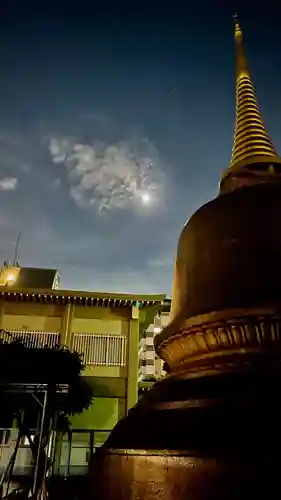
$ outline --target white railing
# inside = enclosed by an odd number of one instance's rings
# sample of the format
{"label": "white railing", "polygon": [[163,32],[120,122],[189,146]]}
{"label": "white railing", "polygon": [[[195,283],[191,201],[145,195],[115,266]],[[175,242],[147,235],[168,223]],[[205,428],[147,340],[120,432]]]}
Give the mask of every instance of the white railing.
{"label": "white railing", "polygon": [[59,344],[60,340],[60,334],[56,332],[33,331],[29,330],[21,331],[23,330],[2,330],[0,333],[0,341],[11,343],[15,340],[19,340],[27,345],[31,347],[42,348],[46,346],[50,348],[50,347],[54,347]]}
{"label": "white railing", "polygon": [[97,366],[126,366],[126,351],[127,339],[125,336],[106,334],[75,333],[73,337],[73,350],[82,355],[83,361],[86,365]]}

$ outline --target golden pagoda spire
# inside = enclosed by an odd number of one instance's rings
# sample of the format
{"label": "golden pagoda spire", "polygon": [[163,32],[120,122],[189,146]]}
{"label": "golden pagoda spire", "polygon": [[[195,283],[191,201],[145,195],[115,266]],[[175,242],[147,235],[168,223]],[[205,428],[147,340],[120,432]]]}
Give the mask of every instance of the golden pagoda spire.
{"label": "golden pagoda spire", "polygon": [[[239,177],[239,172],[244,178],[247,171],[251,177],[256,169],[256,173],[260,177],[262,173],[268,175],[275,172],[274,165],[281,164],[281,160],[278,156],[271,140],[265,128],[259,109],[244,49],[243,36],[236,14],[234,17],[235,29],[236,61],[236,122],[233,147],[231,160],[229,168],[223,175],[221,183],[221,191],[230,190],[225,186],[227,178],[232,177],[232,179]],[[230,189],[241,186],[241,182],[231,182]]]}

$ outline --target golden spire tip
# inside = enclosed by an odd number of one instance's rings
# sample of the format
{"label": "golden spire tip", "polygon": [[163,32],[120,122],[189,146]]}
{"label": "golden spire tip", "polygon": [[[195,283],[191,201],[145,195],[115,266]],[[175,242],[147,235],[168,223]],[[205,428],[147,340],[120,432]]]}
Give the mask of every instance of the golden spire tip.
{"label": "golden spire tip", "polygon": [[[268,169],[272,165],[281,164],[281,158],[278,157],[273,144],[266,130],[258,105],[244,50],[242,32],[235,12],[233,16],[235,27],[236,63],[236,122],[232,155],[229,170],[224,174],[222,187],[225,183],[225,179],[232,178],[229,186],[239,186],[244,185],[246,172],[249,175],[248,180],[255,183],[257,179],[263,178],[267,179],[270,171],[275,172],[272,168]],[[227,188],[223,187],[223,191]]]}
{"label": "golden spire tip", "polygon": [[239,24],[238,17],[237,13],[234,13],[233,17],[235,28],[235,35],[242,35],[242,32]]}

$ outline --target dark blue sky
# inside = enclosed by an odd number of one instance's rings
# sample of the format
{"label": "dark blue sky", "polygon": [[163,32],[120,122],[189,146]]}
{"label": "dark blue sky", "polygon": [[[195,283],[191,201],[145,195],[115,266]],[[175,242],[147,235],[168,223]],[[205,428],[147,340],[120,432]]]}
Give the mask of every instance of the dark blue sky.
{"label": "dark blue sky", "polygon": [[[193,211],[216,194],[220,175],[230,161],[235,114],[234,47],[231,14],[237,9],[244,32],[246,48],[261,109],[268,129],[277,149],[281,153],[281,38],[279,26],[280,13],[272,2],[260,7],[251,7],[249,2],[189,2],[185,9],[172,2],[169,7],[147,7],[144,1],[129,7],[121,2],[88,7],[86,2],[42,2],[35,8],[32,1],[0,1],[0,223],[1,229],[0,260],[12,257],[21,215],[23,219],[19,258],[21,265],[56,267],[60,269],[63,287],[97,290],[136,292],[170,292],[175,248],[180,230]],[[151,203],[143,204],[142,195],[149,192]]]}

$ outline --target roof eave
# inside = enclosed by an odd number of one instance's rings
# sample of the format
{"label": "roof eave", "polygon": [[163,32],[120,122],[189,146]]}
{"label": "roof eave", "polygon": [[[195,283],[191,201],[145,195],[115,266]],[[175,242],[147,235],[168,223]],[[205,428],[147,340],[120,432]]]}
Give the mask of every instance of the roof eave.
{"label": "roof eave", "polygon": [[5,299],[6,298],[18,300],[26,302],[39,302],[57,304],[62,305],[70,303],[83,306],[119,307],[128,308],[135,306],[139,303],[140,307],[149,307],[157,305],[157,304],[162,305],[166,296],[164,294],[146,295],[124,294],[92,292],[84,292],[64,290],[45,290],[23,289],[16,289],[13,287],[1,287],[0,292],[0,296]]}

